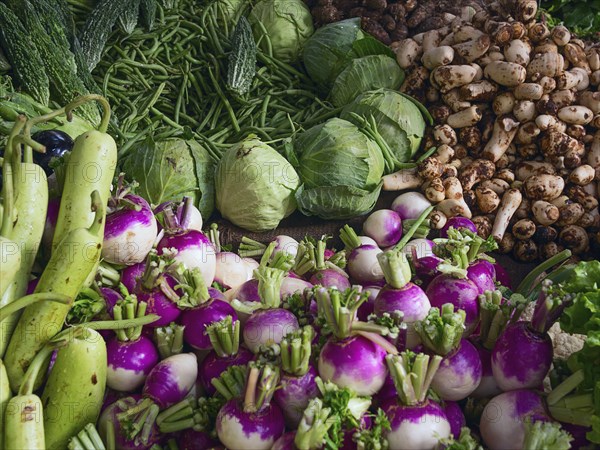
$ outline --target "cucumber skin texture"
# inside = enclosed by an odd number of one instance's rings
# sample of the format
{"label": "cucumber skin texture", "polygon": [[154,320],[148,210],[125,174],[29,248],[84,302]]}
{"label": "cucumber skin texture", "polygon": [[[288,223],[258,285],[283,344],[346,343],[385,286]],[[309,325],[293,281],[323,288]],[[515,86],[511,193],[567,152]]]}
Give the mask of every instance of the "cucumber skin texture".
{"label": "cucumber skin texture", "polygon": [[49,79],[43,68],[45,63],[24,25],[20,22],[18,18],[6,5],[0,2],[0,44],[6,55],[14,70],[15,77],[21,87],[31,95],[36,100],[44,105],[48,105],[50,96]]}
{"label": "cucumber skin texture", "polygon": [[[108,134],[92,130],[77,137],[67,163],[63,192],[52,247],[56,248],[59,243],[70,231],[80,228],[87,228],[91,225],[94,215],[90,208],[90,199],[93,191],[98,189],[103,205],[107,204],[110,194],[110,190],[117,164],[117,148],[114,139]],[[103,236],[104,232],[104,222],[99,233]]]}
{"label": "cucumber skin texture", "polygon": [[0,297],[3,296],[17,274],[21,263],[21,254],[18,250],[18,244],[6,237],[0,236]]}
{"label": "cucumber skin texture", "polygon": [[[43,410],[41,398],[34,394],[13,397],[8,403],[6,408],[5,423],[4,450],[45,450],[45,436],[43,424]],[[24,412],[25,408],[27,408],[28,412]]]}
{"label": "cucumber skin texture", "polygon": [[55,363],[49,376],[41,397],[44,408],[44,424],[46,448],[64,450],[67,446],[69,439],[83,429],[86,424],[97,422],[103,402],[106,385],[107,369],[107,354],[105,342],[101,335],[94,330],[86,329],[83,335],[74,339],[65,347],[58,351]]}
{"label": "cucumber skin texture", "polygon": [[[40,302],[25,308],[11,337],[4,360],[12,389],[16,391],[21,384],[25,373],[31,362],[37,353],[52,337],[62,329],[70,306],[52,302]],[[102,235],[91,234],[87,229],[80,228],[71,232],[52,254],[36,288],[35,293],[46,292],[53,292],[76,298],[90,272],[93,270],[101,254]]]}
{"label": "cucumber skin texture", "polygon": [[5,367],[1,359],[0,361],[0,445],[2,445],[4,441],[4,414],[8,403],[12,397],[12,393],[10,389],[8,378]]}
{"label": "cucumber skin texture", "polygon": [[[21,260],[17,274],[8,290],[0,299],[0,307],[5,305],[25,295],[30,275],[41,241],[44,229],[48,202],[48,187],[46,174],[38,165],[31,163],[21,163],[21,176],[16,181],[14,189],[17,193],[15,208],[19,215],[16,223],[9,238],[19,243],[21,251]],[[20,317],[20,313],[15,313],[0,323],[0,358],[4,356],[10,337]]]}

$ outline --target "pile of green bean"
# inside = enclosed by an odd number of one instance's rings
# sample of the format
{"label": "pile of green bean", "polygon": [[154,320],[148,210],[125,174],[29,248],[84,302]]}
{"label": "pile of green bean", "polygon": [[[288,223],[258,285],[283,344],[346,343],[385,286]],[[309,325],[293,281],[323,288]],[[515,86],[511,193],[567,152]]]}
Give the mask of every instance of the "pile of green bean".
{"label": "pile of green bean", "polygon": [[280,62],[267,51],[258,50],[256,75],[249,93],[243,96],[236,95],[226,89],[227,59],[230,49],[231,24],[225,19],[221,3],[183,0],[174,9],[158,8],[155,26],[151,32],[139,27],[129,36],[117,31],[110,39],[100,62],[93,74],[103,94],[109,99],[118,122],[114,122],[115,132],[126,147],[151,131],[155,134],[188,131],[217,150],[237,142],[253,132],[265,141],[275,144],[290,136],[299,129],[319,122],[335,114],[336,110],[319,98],[314,85],[302,69]]}

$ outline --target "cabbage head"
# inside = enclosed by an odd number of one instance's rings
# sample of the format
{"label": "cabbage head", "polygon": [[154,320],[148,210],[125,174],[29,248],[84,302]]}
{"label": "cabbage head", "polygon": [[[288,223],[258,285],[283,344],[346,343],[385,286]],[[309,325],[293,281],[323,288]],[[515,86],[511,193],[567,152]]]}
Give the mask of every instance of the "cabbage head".
{"label": "cabbage head", "polygon": [[303,0],[262,0],[255,5],[248,18],[251,25],[255,39],[263,51],[267,52],[269,47],[267,40],[268,36],[274,57],[283,62],[294,63],[299,60],[304,45],[314,32],[314,28],[311,14]]}
{"label": "cabbage head", "polygon": [[420,109],[408,98],[403,94],[387,89],[380,89],[372,91],[365,92],[357,97],[343,109],[340,117],[360,126],[362,121],[356,115],[366,119],[372,116],[377,127],[377,131],[386,143],[391,152],[390,171],[398,170],[401,164],[411,160],[417,152],[425,132],[426,124]]}
{"label": "cabbage head", "polygon": [[395,59],[385,55],[369,55],[352,60],[337,77],[333,85],[330,96],[333,106],[340,107],[350,103],[359,94],[370,90],[382,88],[394,89],[398,89],[401,85],[405,77],[404,72],[400,67]]}
{"label": "cabbage head", "polygon": [[296,168],[303,184],[296,193],[296,198],[300,211],[307,215],[315,215],[327,219],[345,219],[368,213],[373,208],[381,187],[381,179],[384,169],[384,159],[380,148],[377,143],[362,133],[358,127],[348,121],[337,118],[333,118],[324,123],[313,127],[301,134],[295,139],[290,160]]}
{"label": "cabbage head", "polygon": [[291,164],[274,149],[253,135],[228,149],[223,155],[217,166],[215,178],[216,205],[222,216],[241,228],[255,232],[275,229],[283,218],[287,217],[296,209],[295,192],[299,185],[299,177]]}

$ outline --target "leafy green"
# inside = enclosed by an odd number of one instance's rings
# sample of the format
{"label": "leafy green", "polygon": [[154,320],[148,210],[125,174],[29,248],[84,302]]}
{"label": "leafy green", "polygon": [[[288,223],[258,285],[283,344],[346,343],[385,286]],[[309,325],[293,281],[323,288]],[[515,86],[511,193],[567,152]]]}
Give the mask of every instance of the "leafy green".
{"label": "leafy green", "polygon": [[139,182],[138,193],[152,204],[157,205],[165,201],[180,200],[182,196],[191,196],[204,218],[210,217],[214,208],[214,162],[205,148],[196,141],[173,138],[155,142],[151,136],[141,142],[135,144],[124,158],[122,164],[122,169],[129,178]]}
{"label": "leafy green", "polygon": [[302,48],[307,40],[313,34],[314,30],[311,13],[303,0],[262,0],[256,4],[250,13],[249,20],[256,40],[264,51],[271,49],[273,56],[279,60],[290,63],[297,62],[301,55]]}
{"label": "leafy green", "polygon": [[594,1],[582,0],[543,0],[540,5],[546,16],[546,19],[550,26],[554,26],[562,23],[580,37],[591,37],[595,34],[600,33],[600,3]]}
{"label": "leafy green", "polygon": [[382,182],[376,188],[370,191],[360,189],[350,186],[344,186],[307,188],[303,185],[296,191],[296,200],[298,205],[298,209],[304,214],[310,216],[317,216],[324,219],[339,220],[344,220],[369,213],[373,208],[380,194]]}
{"label": "leafy green", "polygon": [[356,126],[349,122],[338,118],[332,118],[326,122],[311,128],[297,137],[293,145],[293,153],[288,157],[296,169],[306,188],[347,186],[370,191],[378,185],[383,172],[384,163],[381,150],[377,144],[362,133]]}
{"label": "leafy green", "polygon": [[351,60],[336,78],[331,91],[331,100],[334,106],[340,107],[348,104],[360,93],[371,90],[382,88],[395,89],[399,88],[403,81],[405,76],[404,71],[400,68],[395,59],[387,56],[379,55],[370,55]]}
{"label": "leafy green", "polygon": [[398,170],[401,163],[407,162],[415,155],[418,150],[425,131],[425,122],[419,108],[412,102],[402,95],[392,90],[386,89],[381,89],[365,92],[357,97],[343,109],[340,117],[353,123],[358,126],[358,122],[352,112],[366,119],[372,115],[376,123],[377,130],[392,152],[394,157],[395,164],[394,169]]}
{"label": "leafy green", "polygon": [[315,82],[323,87],[328,87],[332,83],[348,62],[350,62],[354,56],[352,53],[354,42],[363,38],[364,34],[360,28],[360,18],[353,18],[326,25],[318,29],[308,40],[305,45],[303,53],[303,59],[305,67],[309,75]]}
{"label": "leafy green", "polygon": [[290,163],[271,147],[253,135],[233,146],[225,152],[217,167],[215,182],[217,208],[226,219],[247,230],[260,231],[275,229],[283,218],[287,217],[296,209],[295,192],[299,184],[298,175]]}

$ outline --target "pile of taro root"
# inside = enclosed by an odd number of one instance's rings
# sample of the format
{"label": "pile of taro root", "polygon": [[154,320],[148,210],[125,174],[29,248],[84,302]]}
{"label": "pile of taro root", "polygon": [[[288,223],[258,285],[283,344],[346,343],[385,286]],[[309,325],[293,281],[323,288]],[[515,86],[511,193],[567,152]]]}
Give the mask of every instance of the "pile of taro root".
{"label": "pile of taro root", "polygon": [[405,38],[395,39],[390,45],[396,54],[398,63],[406,72],[406,78],[400,90],[415,97],[428,108],[436,124],[429,129],[424,148],[437,147],[436,152],[416,169],[404,170],[384,178],[384,190],[420,189],[431,202],[438,206],[432,223],[441,228],[449,216],[460,215],[473,219],[482,237],[493,236],[499,244],[499,250],[525,262],[547,259],[567,247],[577,257],[600,257],[600,216],[598,205],[600,192],[600,43],[580,40],[563,26],[549,27],[538,13],[536,0],[501,0],[479,6],[470,4],[446,10],[440,1],[435,14],[415,21],[422,27],[435,21],[435,27],[422,31],[410,27],[412,17],[424,8],[431,12],[428,2],[403,2],[409,32]]}

